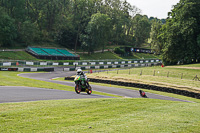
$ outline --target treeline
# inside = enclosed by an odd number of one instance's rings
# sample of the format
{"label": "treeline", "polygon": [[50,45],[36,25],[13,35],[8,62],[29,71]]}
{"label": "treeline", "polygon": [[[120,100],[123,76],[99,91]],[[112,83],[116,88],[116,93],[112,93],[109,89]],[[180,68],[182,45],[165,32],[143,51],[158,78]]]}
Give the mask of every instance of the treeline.
{"label": "treeline", "polygon": [[31,43],[42,42],[55,42],[66,47],[70,48],[74,48],[76,52],[77,47],[81,48],[80,47],[89,52],[93,52],[94,48],[98,47],[102,47],[102,51],[106,45],[111,44],[130,45],[139,46],[146,41],[150,36],[151,26],[153,18],[149,18],[146,16],[139,15],[140,11],[137,7],[130,5],[127,1],[117,0],[0,0],[0,46],[6,47],[11,46],[16,43],[27,45],[31,45]]}
{"label": "treeline", "polygon": [[125,45],[131,45],[134,47],[138,47],[145,42],[150,41],[151,43],[151,47],[156,53],[160,53],[165,64],[200,62],[200,2],[196,0],[182,0],[176,5],[168,15],[169,18],[160,20],[152,17],[149,18],[144,15],[140,15],[141,10],[130,4],[125,0],[0,0],[0,46],[7,47],[17,43],[26,46],[36,43],[43,42],[55,42],[65,47],[75,49],[80,48],[91,53],[96,47],[104,49],[106,45],[114,44]]}
{"label": "treeline", "polygon": [[167,20],[166,19],[166,24],[162,25],[163,24],[159,21],[155,21],[152,25],[152,27],[150,35],[151,40],[151,44],[156,53],[160,53],[162,54],[162,58],[165,64],[172,64],[183,63],[181,64],[196,62],[200,62],[200,1],[196,0],[181,0],[178,4],[174,6],[173,11],[169,12]]}

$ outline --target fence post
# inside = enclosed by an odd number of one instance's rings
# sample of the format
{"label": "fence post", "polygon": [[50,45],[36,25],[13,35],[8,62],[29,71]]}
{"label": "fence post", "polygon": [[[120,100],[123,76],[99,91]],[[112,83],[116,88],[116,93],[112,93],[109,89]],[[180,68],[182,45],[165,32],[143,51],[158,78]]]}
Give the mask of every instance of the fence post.
{"label": "fence post", "polygon": [[167,77],[169,77],[169,73],[168,71]]}
{"label": "fence post", "polygon": [[192,79],[196,81],[197,79],[199,82],[199,79],[197,75]]}

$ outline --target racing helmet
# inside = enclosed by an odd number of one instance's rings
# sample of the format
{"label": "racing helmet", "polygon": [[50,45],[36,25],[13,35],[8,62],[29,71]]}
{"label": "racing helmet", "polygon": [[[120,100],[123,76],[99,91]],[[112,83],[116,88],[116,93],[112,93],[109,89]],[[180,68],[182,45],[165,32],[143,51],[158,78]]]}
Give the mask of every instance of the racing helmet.
{"label": "racing helmet", "polygon": [[82,72],[82,70],[80,69],[77,70],[77,75],[80,75]]}

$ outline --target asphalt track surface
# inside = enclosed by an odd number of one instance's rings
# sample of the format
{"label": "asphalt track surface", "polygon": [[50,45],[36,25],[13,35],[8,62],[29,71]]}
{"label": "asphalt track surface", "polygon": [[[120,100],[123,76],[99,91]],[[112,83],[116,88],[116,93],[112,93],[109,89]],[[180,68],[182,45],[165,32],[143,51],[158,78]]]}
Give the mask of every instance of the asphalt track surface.
{"label": "asphalt track surface", "polygon": [[1,86],[0,89],[0,103],[17,102],[25,102],[32,101],[47,100],[51,100],[68,99],[74,99],[91,98],[110,98],[110,97],[98,95],[93,94],[91,95],[87,95],[86,93],[82,93],[78,95],[76,93],[68,91],[58,90],[41,88],[27,87],[17,87]]}
{"label": "asphalt track surface", "polygon": [[[68,91],[49,89],[40,88],[28,87],[7,87],[1,86],[0,89],[0,103],[13,102],[25,102],[29,101],[48,100],[69,99],[93,98],[112,98],[112,97],[97,95],[94,94],[88,95],[84,93],[79,94],[79,95],[72,91]],[[68,86],[75,86],[74,82],[51,80],[54,78],[69,76],[75,75],[75,72],[71,72],[55,71],[56,72],[44,73],[31,73],[19,74],[18,76],[34,79],[60,84]],[[105,92],[106,93],[113,94],[129,98],[141,98],[141,97],[138,91],[134,90],[124,89],[120,88],[108,87],[96,85],[92,85],[93,91]],[[187,102],[191,102],[175,98],[159,95],[151,93],[146,93],[146,94],[148,98],[166,100],[176,101]]]}

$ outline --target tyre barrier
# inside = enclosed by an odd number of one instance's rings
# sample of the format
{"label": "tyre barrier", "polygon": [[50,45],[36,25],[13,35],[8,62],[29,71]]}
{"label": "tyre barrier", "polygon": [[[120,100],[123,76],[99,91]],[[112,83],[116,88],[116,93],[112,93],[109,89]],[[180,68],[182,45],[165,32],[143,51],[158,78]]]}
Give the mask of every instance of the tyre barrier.
{"label": "tyre barrier", "polygon": [[[138,83],[127,82],[117,81],[108,80],[98,79],[90,78],[89,81],[98,83],[102,83],[116,85],[123,86],[132,87],[144,89],[153,90],[165,92],[172,93],[185,96],[194,98],[199,99],[200,99],[200,93],[192,92],[184,90],[179,90],[174,88],[162,87],[157,86],[153,85],[150,85]],[[74,78],[72,77],[65,77],[65,80],[74,80]]]}
{"label": "tyre barrier", "polygon": [[13,71],[26,72],[36,72],[41,71],[50,72],[54,71],[54,68],[0,68],[0,71]]}

